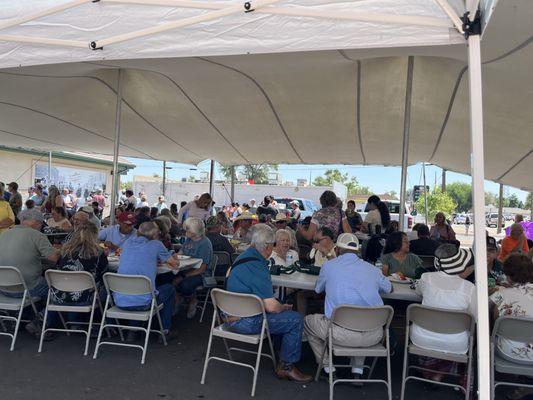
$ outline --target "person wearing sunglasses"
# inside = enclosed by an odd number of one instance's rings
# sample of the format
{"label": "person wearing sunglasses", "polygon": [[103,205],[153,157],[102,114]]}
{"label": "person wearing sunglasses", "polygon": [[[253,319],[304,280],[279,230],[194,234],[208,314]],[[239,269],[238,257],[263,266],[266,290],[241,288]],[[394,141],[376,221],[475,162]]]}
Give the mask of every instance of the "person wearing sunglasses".
{"label": "person wearing sunglasses", "polygon": [[326,227],[321,227],[317,232],[314,237],[313,244],[313,249],[310,256],[312,259],[314,254],[314,265],[320,267],[327,261],[336,257],[335,250],[334,232],[330,228]]}

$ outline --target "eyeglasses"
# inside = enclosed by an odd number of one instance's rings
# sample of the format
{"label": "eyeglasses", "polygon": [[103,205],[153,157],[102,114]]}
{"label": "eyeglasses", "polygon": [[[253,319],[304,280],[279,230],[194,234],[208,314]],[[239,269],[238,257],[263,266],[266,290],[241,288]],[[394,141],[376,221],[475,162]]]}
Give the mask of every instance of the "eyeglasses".
{"label": "eyeglasses", "polygon": [[328,237],[321,237],[323,238],[318,238],[314,240],[314,243],[317,244],[321,242],[323,240],[327,238]]}

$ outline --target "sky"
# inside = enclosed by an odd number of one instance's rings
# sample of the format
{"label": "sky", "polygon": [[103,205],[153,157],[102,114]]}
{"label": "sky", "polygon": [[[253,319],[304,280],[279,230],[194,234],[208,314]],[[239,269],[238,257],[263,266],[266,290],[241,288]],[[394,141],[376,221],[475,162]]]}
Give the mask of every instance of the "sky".
{"label": "sky", "polygon": [[[369,187],[373,193],[380,194],[392,191],[400,193],[401,167],[369,166],[323,165],[279,165],[278,169],[283,181],[291,181],[296,182],[297,179],[313,179],[324,174],[327,169],[338,169],[343,173],[348,173],[350,177],[355,176],[360,185]],[[209,174],[210,163],[207,159],[196,166],[185,164],[167,163],[167,180],[180,180],[184,177],[194,176],[200,179],[201,175]],[[126,180],[131,181],[134,175],[141,176],[151,176],[155,174],[162,175],[162,162],[142,159],[128,158],[137,167],[128,173]],[[422,163],[408,167],[407,187],[411,188],[415,185],[423,185]],[[426,165],[426,184],[433,188],[435,184],[440,187],[441,181],[442,169],[432,165]],[[447,171],[446,176],[446,183],[459,182],[471,183],[471,176]],[[525,201],[527,192],[507,186],[504,189],[504,197],[515,193],[520,200]],[[499,184],[489,181],[485,181],[485,190],[498,194],[499,190]],[[215,179],[224,179],[217,164],[215,172]]]}

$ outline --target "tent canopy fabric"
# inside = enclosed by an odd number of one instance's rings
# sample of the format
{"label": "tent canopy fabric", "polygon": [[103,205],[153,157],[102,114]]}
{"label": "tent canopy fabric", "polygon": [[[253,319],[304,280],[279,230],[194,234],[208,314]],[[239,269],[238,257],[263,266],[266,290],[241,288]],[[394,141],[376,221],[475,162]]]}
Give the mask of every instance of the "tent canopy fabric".
{"label": "tent canopy fabric", "polygon": [[[84,4],[22,24],[2,29],[6,22],[68,1],[34,2],[27,0],[12,2],[0,11],[0,111],[0,140],[3,145],[112,154],[118,68],[123,68],[123,101],[120,155],[190,163],[212,158],[224,164],[264,163],[347,164],[400,165],[408,55],[415,55],[409,155],[409,163],[426,161],[459,172],[470,173],[470,154],[467,67],[465,41],[437,0],[279,1],[250,13],[240,13],[152,35],[107,45],[97,52],[86,48],[20,42],[20,37],[55,38],[78,42],[105,41],[118,35],[180,19],[203,15],[243,2],[227,1],[203,2],[217,8],[207,9],[123,4],[115,0]],[[528,190],[533,190],[532,102],[533,54],[533,4],[527,0],[508,0],[495,5],[493,0],[481,4],[493,14],[483,38],[483,67],[485,135],[485,178]],[[398,21],[388,23],[268,14],[268,8],[325,11],[349,15],[415,17],[413,25]],[[466,5],[456,0],[446,2],[461,16]]]}

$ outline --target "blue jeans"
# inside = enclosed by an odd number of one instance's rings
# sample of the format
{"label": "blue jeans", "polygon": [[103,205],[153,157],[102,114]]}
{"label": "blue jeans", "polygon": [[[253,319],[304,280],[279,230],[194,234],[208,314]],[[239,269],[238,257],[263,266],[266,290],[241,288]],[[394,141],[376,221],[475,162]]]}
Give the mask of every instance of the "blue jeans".
{"label": "blue jeans", "polygon": [[202,286],[203,282],[202,275],[195,275],[190,277],[186,277],[179,283],[177,287],[177,291],[185,297],[191,297],[195,292],[196,288]]}
{"label": "blue jeans", "polygon": [[[175,298],[176,292],[173,286],[169,284],[164,284],[157,288],[158,292],[157,301],[158,304],[164,304],[163,308],[160,312],[162,323],[162,329],[169,330],[171,326],[172,318],[175,305]],[[125,310],[134,311],[145,311],[150,309],[151,305],[149,304],[142,306],[138,306],[118,307]]]}
{"label": "blue jeans", "polygon": [[[42,300],[46,300],[48,293],[48,285],[44,277],[40,277],[36,285],[31,289],[29,289],[29,295],[33,298],[38,298]],[[0,293],[9,297],[19,298],[23,298],[23,292],[16,292],[0,291]]]}
{"label": "blue jeans", "polygon": [[[300,360],[301,352],[301,347],[303,327],[303,318],[300,313],[293,311],[284,311],[280,313],[266,313],[269,330],[272,335],[281,335],[281,342],[280,357],[281,361],[287,364],[294,364]],[[262,319],[262,315],[259,315],[251,317],[243,318],[234,322],[227,323],[235,332],[245,334],[259,334],[261,331]]]}

